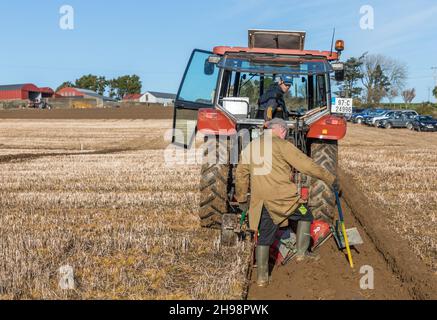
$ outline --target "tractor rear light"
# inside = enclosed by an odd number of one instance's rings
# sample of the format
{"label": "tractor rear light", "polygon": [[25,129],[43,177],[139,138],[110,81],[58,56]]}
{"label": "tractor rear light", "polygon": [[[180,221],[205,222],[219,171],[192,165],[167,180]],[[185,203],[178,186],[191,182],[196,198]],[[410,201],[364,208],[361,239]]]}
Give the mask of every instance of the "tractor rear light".
{"label": "tractor rear light", "polygon": [[326,122],[326,124],[331,125],[339,125],[340,123],[341,122],[337,119],[327,119]]}
{"label": "tractor rear light", "polygon": [[199,120],[218,120],[219,114],[216,109],[205,109],[199,111]]}
{"label": "tractor rear light", "polygon": [[329,115],[324,117],[314,124],[311,125],[308,135],[309,138],[322,139],[334,140],[338,140],[342,139],[346,135],[347,127],[347,123],[344,118],[332,115]]}
{"label": "tractor rear light", "polygon": [[346,123],[345,119],[333,116],[331,116],[324,121],[326,125],[342,126],[347,124]]}
{"label": "tractor rear light", "polygon": [[206,113],[204,114],[205,118],[206,119],[217,120],[218,118],[218,114],[216,113]]}

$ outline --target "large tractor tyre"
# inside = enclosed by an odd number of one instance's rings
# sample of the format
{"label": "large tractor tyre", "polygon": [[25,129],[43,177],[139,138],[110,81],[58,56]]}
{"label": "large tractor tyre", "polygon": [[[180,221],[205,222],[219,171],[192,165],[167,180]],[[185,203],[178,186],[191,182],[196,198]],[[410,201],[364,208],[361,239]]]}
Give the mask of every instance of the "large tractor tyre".
{"label": "large tractor tyre", "polygon": [[[206,144],[207,147],[204,153],[204,163],[201,171],[200,194],[200,207],[199,214],[201,221],[201,226],[207,228],[220,229],[222,223],[223,215],[229,213],[230,206],[228,196],[229,192],[231,169],[229,162],[229,156],[228,147],[226,141],[218,141],[214,139],[209,139]],[[209,153],[212,149],[214,153],[210,157]]]}
{"label": "large tractor tyre", "polygon": [[[310,198],[309,205],[315,218],[318,220],[322,220],[329,223],[333,223],[335,218],[336,206],[336,200],[331,186],[326,185],[323,181],[317,179],[311,178],[310,193]],[[336,176],[337,176],[338,160],[338,145],[337,141],[328,141],[324,142],[313,142],[311,145],[311,157],[316,163]]]}

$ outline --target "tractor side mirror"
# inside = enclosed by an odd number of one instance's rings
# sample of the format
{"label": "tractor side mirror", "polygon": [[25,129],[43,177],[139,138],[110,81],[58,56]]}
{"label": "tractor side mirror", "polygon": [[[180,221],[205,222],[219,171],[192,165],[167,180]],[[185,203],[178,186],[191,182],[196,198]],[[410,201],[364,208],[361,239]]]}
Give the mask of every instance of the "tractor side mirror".
{"label": "tractor side mirror", "polygon": [[205,62],[204,69],[205,76],[206,75],[213,75],[215,70],[215,65],[212,63],[207,59]]}
{"label": "tractor side mirror", "polygon": [[344,81],[345,77],[345,68],[344,63],[338,62],[334,63],[332,63],[332,69],[334,70],[335,74],[335,80],[339,82]]}
{"label": "tractor side mirror", "polygon": [[341,82],[345,80],[345,71],[343,70],[341,71],[335,71],[335,79],[337,82]]}

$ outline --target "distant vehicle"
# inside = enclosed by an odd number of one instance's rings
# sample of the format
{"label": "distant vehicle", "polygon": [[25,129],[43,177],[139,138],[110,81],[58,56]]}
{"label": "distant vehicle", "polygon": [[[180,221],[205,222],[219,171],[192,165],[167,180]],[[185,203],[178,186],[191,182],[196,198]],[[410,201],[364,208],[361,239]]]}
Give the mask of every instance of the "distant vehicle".
{"label": "distant vehicle", "polygon": [[383,120],[388,119],[394,116],[396,116],[400,114],[402,115],[403,114],[410,118],[411,118],[415,117],[419,115],[416,111],[412,110],[386,110],[381,116],[375,117],[372,118],[367,120],[366,124],[378,127],[380,122]]}
{"label": "distant vehicle", "polygon": [[37,100],[33,100],[29,101],[28,107],[30,108],[37,109],[45,109],[49,110],[53,108],[52,107],[45,99],[41,100],[39,99],[35,99]]}
{"label": "distant vehicle", "polygon": [[363,115],[360,122],[357,121],[357,123],[361,123],[364,124],[366,123],[372,118],[380,116],[387,110],[384,109],[374,109],[366,115]]}
{"label": "distant vehicle", "polygon": [[433,132],[437,131],[437,120],[430,116],[416,116],[413,120],[413,121],[407,124],[407,128],[411,130],[420,131],[418,132],[425,131],[429,131]]}
{"label": "distant vehicle", "polygon": [[367,124],[372,125],[376,127],[378,127],[380,122],[382,121],[390,118],[397,115],[402,114],[402,111],[400,110],[386,110],[382,115],[374,117],[369,119]]}
{"label": "distant vehicle", "polygon": [[367,115],[370,111],[371,113],[372,109],[365,109],[360,112],[356,110],[352,115],[350,121],[354,123],[358,123],[358,119],[361,119],[362,121],[362,116]]}
{"label": "distant vehicle", "polygon": [[414,117],[410,113],[406,112],[407,113],[403,112],[401,113],[397,113],[389,118],[380,121],[378,127],[381,127],[386,129],[397,128],[407,128],[408,124],[409,124],[413,121]]}
{"label": "distant vehicle", "polygon": [[352,116],[351,120],[353,123],[357,123],[359,124],[363,123],[364,118],[378,110],[372,109],[365,109],[360,113],[356,113]]}
{"label": "distant vehicle", "polygon": [[359,114],[365,111],[367,109],[358,108],[354,108],[354,112],[351,114],[347,114],[346,113],[345,118],[348,122],[352,121],[354,116]]}

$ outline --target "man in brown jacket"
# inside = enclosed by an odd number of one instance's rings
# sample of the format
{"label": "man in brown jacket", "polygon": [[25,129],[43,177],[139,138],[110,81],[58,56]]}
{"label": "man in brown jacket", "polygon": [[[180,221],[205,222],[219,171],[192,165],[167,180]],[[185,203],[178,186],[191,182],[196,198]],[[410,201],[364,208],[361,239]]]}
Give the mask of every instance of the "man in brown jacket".
{"label": "man in brown jacket", "polygon": [[[258,285],[263,287],[269,284],[269,276],[268,272],[269,250],[275,239],[275,235],[279,228],[288,226],[289,219],[298,221],[297,239],[298,261],[302,261],[310,255],[308,251],[310,244],[310,228],[314,219],[308,207],[302,205],[297,187],[292,180],[293,168],[306,175],[322,180],[331,187],[339,188],[336,177],[318,165],[298,149],[291,143],[285,140],[289,131],[287,124],[283,119],[274,119],[266,124],[267,128],[261,138],[253,141],[243,150],[241,160],[236,172],[236,198],[243,211],[249,208],[249,219],[250,229],[254,232],[259,232],[258,244],[256,253],[258,276]],[[248,204],[249,185],[250,187],[250,204]]]}

